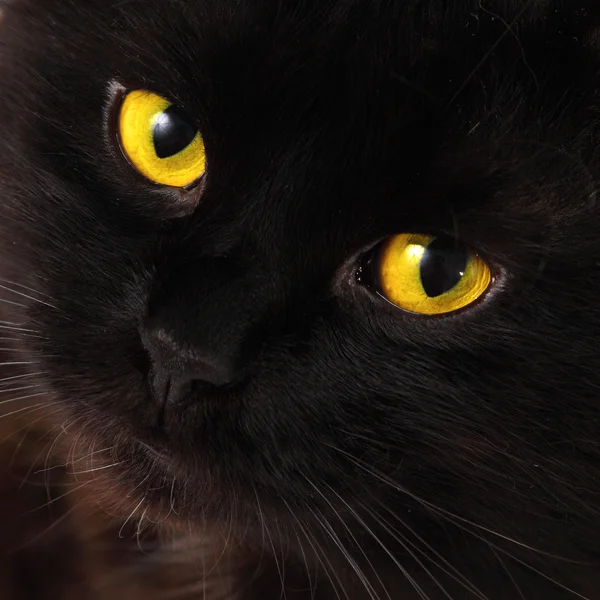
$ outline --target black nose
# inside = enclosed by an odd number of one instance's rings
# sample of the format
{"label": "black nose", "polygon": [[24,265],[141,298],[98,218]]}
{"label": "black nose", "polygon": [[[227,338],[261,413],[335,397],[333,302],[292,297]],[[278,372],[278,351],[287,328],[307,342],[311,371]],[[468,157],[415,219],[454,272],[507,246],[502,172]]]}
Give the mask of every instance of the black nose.
{"label": "black nose", "polygon": [[267,309],[272,280],[250,268],[245,268],[241,258],[232,257],[196,259],[179,254],[171,256],[173,263],[166,267],[159,284],[149,299],[146,316],[139,333],[152,362],[152,386],[158,401],[175,402],[181,398],[192,383],[199,383],[201,388],[220,388],[241,384],[250,376],[251,366],[259,352],[270,313]]}
{"label": "black nose", "polygon": [[233,383],[237,377],[236,359],[228,354],[216,351],[216,348],[192,346],[184,339],[178,340],[173,333],[159,327],[148,325],[141,332],[142,341],[151,359],[152,364],[151,385],[157,402],[175,404],[187,394],[196,382],[220,387]]}

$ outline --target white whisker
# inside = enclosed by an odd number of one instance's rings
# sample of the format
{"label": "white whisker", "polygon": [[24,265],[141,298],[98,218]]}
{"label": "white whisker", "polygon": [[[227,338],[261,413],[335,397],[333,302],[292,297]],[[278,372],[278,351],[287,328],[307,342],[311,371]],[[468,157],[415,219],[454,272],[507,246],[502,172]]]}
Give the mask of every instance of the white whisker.
{"label": "white whisker", "polygon": [[73,513],[77,507],[73,506],[59,517],[52,521],[50,525],[41,532],[28,540],[26,544],[20,547],[20,551],[21,550],[34,545],[36,543],[59,525],[63,523]]}
{"label": "white whisker", "polygon": [[541,555],[557,559],[566,562],[574,562],[563,557],[540,550],[481,525],[439,507],[415,494],[388,477],[386,475],[367,465],[363,461],[343,450],[331,445],[325,444],[344,455],[357,466],[376,479],[413,499],[424,507],[441,516],[454,519],[462,522],[519,546]]}
{"label": "white whisker", "polygon": [[495,556],[502,567],[509,577],[522,600],[526,600],[526,599],[518,584],[511,573],[504,561],[501,557],[496,551],[492,545],[489,545],[490,549]]}
{"label": "white whisker", "polygon": [[118,462],[107,465],[102,466],[79,471],[73,471],[67,474],[72,475],[76,475],[94,472],[111,468],[123,463],[123,461]]}
{"label": "white whisker", "polygon": [[12,411],[8,413],[0,413],[0,419],[3,419],[25,411],[29,411],[34,412],[34,409],[38,409],[42,407],[49,407],[52,405],[46,401],[42,403],[36,404],[20,408],[16,410]]}
{"label": "white whisker", "polygon": [[123,537],[123,532],[127,524],[131,519],[140,506],[142,505],[146,497],[147,496],[143,496],[139,503],[138,503],[130,514],[127,518],[123,523],[118,533],[118,536],[121,540]]}
{"label": "white whisker", "polygon": [[33,384],[27,386],[17,387],[5,389],[0,388],[0,395],[3,394],[11,392],[21,391],[25,390],[39,387],[39,384]]}
{"label": "white whisker", "polygon": [[285,575],[285,570],[280,566],[272,536],[267,526],[265,531],[271,547],[277,570],[280,578],[281,584],[281,592],[279,598],[286,598],[285,589],[285,583],[284,579]]}
{"label": "white whisker", "polygon": [[[292,516],[296,522],[301,532],[305,537],[313,550],[318,561],[321,565],[336,595],[337,600],[341,600],[338,589],[333,579],[334,576],[346,600],[350,600],[347,592],[326,554],[321,548],[316,540],[313,538],[302,524],[294,512],[288,507]],[[326,566],[324,561],[326,561],[329,568]]]}
{"label": "white whisker", "polygon": [[9,362],[4,362],[0,363],[0,367],[7,366],[19,366],[26,365],[35,364],[34,362],[30,361],[7,361]]}
{"label": "white whisker", "polygon": [[[50,303],[39,299],[24,293],[0,284],[0,288],[20,296],[47,306],[58,311],[57,307]],[[25,306],[21,304],[20,306]]]}
{"label": "white whisker", "polygon": [[1,281],[8,285],[20,287],[21,288],[37,294],[43,296],[50,297],[49,295],[36,289],[32,288],[20,283],[0,277],[0,281]]}
{"label": "white whisker", "polygon": [[43,505],[29,512],[34,512],[40,510],[49,506],[71,494],[79,490],[88,485],[92,481],[87,481],[74,488],[68,490],[68,491],[61,495],[51,499]]}
{"label": "white whisker", "polygon": [[[391,599],[385,585],[380,578],[377,570],[372,564],[370,560],[346,523],[332,503],[318,487],[311,480],[304,476],[311,487],[323,498],[352,539],[366,560],[368,565],[374,573],[389,600]],[[367,592],[372,599],[376,594],[374,589],[363,572],[355,561],[349,555],[345,548],[339,546],[340,549],[365,587]],[[339,541],[339,537],[332,531],[329,535],[333,534]],[[336,497],[341,498],[337,493]]]}
{"label": "white whisker", "polygon": [[31,398],[39,396],[46,395],[46,392],[39,392],[39,393],[23,396],[18,397],[0,401],[0,405],[6,404],[14,402]]}
{"label": "white whisker", "polygon": [[343,545],[339,537],[329,523],[317,512],[309,507],[308,509],[313,515],[313,516],[321,526],[321,527],[328,535],[352,569],[367,592],[368,596],[373,600],[378,600],[374,589],[356,561],[352,557],[348,551]]}
{"label": "white whisker", "polygon": [[362,527],[366,531],[389,557],[404,576],[411,584],[415,590],[424,600],[428,600],[428,596],[409,573],[406,569],[375,533],[358,514],[355,510],[351,508],[332,487],[325,483],[325,484],[345,505],[357,521]]}
{"label": "white whisker", "polygon": [[8,330],[13,331],[20,331],[30,333],[37,334],[38,332],[32,329],[25,328],[23,327],[4,325],[0,325],[0,329]]}
{"label": "white whisker", "polygon": [[0,303],[3,303],[11,305],[20,307],[21,308],[28,308],[24,304],[12,301],[2,298],[0,298]]}
{"label": "white whisker", "polygon": [[[312,578],[306,554],[304,548],[304,546],[300,539],[299,534],[294,527],[294,532],[300,548],[304,563],[308,579],[309,585],[309,589],[311,593],[311,600],[315,600],[314,599],[316,592],[316,581],[314,587],[313,585]],[[291,516],[297,520],[290,506],[286,500],[282,498],[283,502]],[[262,527],[264,532],[264,521],[261,517],[261,529]],[[263,534],[263,541],[264,539],[264,533]]]}
{"label": "white whisker", "polygon": [[[415,546],[406,537],[390,527],[388,522],[382,518],[379,514],[372,510],[368,510],[364,505],[361,505],[363,509],[369,516],[375,520],[378,525],[392,537],[413,559],[423,570],[444,595],[447,599],[452,600],[452,597],[449,593],[422,561],[421,561],[410,548]],[[430,558],[424,552],[420,551],[420,554],[432,562]],[[489,600],[479,594],[475,594],[482,600]],[[463,584],[469,592],[471,589]]]}
{"label": "white whisker", "polygon": [[450,516],[446,516],[447,520],[463,530],[489,545],[492,548],[503,554],[539,575],[548,581],[577,597],[583,600],[592,600],[592,599],[579,593],[549,576],[525,561],[519,558],[485,538],[481,535],[469,529],[455,520]]}
{"label": "white whisker", "polygon": [[36,376],[40,375],[44,375],[47,373],[45,372],[33,372],[35,373],[31,373],[21,374],[0,379],[0,384],[1,384],[5,382],[23,378]]}
{"label": "white whisker", "polygon": [[93,455],[104,452],[114,449],[114,446],[109,446],[111,447],[104,448],[100,450],[96,450],[91,452],[87,454],[82,457],[70,461],[70,464],[75,465],[75,464],[84,460],[92,456]]}
{"label": "white whisker", "polygon": [[174,499],[174,489],[176,481],[176,477],[174,475],[172,482],[170,493],[170,509],[172,513],[178,516],[179,514],[175,508]]}
{"label": "white whisker", "polygon": [[[406,542],[423,556],[429,560],[442,571],[482,600],[488,600],[487,596],[477,588],[455,567],[444,557],[420,536],[397,515],[382,503],[377,501],[380,507],[386,511],[391,517],[395,519],[407,530],[425,547],[444,564],[447,568],[443,567],[439,562],[435,561],[421,548],[407,538],[404,538]],[[381,515],[377,515],[382,519]],[[366,509],[363,504],[363,508]]]}

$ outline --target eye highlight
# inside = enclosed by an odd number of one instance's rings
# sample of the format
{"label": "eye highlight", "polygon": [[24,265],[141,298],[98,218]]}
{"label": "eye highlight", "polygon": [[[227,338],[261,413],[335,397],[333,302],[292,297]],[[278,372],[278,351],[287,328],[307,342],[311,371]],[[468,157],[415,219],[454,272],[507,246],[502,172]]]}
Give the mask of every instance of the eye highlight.
{"label": "eye highlight", "polygon": [[162,185],[182,188],[192,185],[204,174],[206,161],[204,144],[200,133],[193,121],[182,109],[157,94],[144,90],[136,90],[128,93],[123,99],[118,116],[118,133],[123,152],[134,168],[152,182]]}
{"label": "eye highlight", "polygon": [[477,300],[488,288],[492,280],[491,270],[483,260],[453,239],[444,237],[436,237],[422,234],[398,234],[385,241],[376,254],[372,263],[374,276],[377,283],[378,291],[389,301],[400,308],[410,312],[426,315],[435,315],[449,313],[465,307]]}

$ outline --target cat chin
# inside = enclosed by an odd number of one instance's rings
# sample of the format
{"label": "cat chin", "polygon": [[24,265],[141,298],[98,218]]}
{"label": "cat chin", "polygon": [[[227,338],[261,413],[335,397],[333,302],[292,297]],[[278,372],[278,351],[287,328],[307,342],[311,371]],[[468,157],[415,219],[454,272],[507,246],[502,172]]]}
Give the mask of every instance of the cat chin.
{"label": "cat chin", "polygon": [[158,434],[116,419],[104,419],[93,411],[72,413],[68,404],[54,398],[50,423],[54,428],[55,443],[50,451],[61,458],[67,471],[74,478],[74,485],[82,488],[82,496],[97,509],[105,513],[136,533],[149,527],[169,536],[186,535],[193,539],[209,530],[243,534],[246,540],[259,539],[261,526],[259,515],[255,509],[256,497],[235,487],[199,459],[194,461]]}

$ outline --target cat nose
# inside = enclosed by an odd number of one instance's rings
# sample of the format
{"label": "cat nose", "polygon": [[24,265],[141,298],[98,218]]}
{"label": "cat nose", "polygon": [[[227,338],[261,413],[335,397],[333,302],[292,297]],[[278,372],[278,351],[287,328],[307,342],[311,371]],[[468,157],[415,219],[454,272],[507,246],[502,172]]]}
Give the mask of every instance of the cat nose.
{"label": "cat nose", "polygon": [[222,387],[234,382],[237,377],[237,361],[235,357],[230,355],[197,346],[192,347],[183,340],[179,341],[168,331],[161,327],[154,327],[150,325],[144,328],[141,334],[143,344],[150,357],[153,366],[151,384],[156,400],[160,402],[176,403],[191,389],[194,383],[202,383],[217,387]]}

